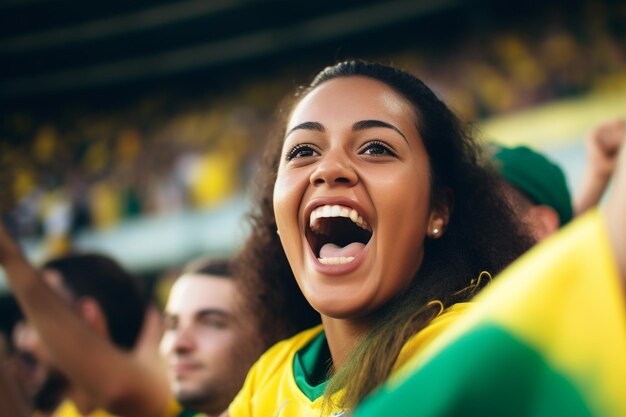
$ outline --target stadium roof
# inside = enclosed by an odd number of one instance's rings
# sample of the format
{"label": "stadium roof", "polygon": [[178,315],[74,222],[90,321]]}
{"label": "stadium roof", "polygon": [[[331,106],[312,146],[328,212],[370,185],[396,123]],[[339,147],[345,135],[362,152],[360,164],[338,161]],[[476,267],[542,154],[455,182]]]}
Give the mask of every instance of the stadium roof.
{"label": "stadium roof", "polygon": [[483,3],[469,0],[341,0],[292,1],[282,0],[149,0],[84,2],[76,0],[4,0],[0,7],[0,100],[87,89],[102,86],[119,86],[125,83],[153,81],[209,69],[226,72],[237,64],[252,63],[265,58],[279,56],[293,50],[302,50],[349,37],[369,35],[368,40],[378,31],[407,24],[445,10],[456,9],[459,5]]}

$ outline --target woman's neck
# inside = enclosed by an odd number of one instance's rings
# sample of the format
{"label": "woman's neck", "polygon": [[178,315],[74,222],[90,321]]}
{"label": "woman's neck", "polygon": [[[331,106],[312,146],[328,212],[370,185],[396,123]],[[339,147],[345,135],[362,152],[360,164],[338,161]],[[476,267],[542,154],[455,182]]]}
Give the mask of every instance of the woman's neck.
{"label": "woman's neck", "polygon": [[369,327],[366,322],[362,321],[351,320],[330,318],[322,315],[322,320],[333,364],[333,372],[344,364],[356,345],[365,334]]}

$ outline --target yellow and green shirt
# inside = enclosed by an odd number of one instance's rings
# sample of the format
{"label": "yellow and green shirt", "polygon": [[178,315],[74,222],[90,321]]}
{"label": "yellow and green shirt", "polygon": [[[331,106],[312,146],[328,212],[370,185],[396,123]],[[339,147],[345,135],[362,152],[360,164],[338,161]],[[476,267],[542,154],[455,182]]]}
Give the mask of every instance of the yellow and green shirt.
{"label": "yellow and green shirt", "polygon": [[181,404],[173,397],[168,400],[167,407],[165,411],[161,417],[206,417],[206,415],[202,413],[189,410],[183,408]]}
{"label": "yellow and green shirt", "polygon": [[51,417],[115,417],[114,415],[107,412],[103,410],[96,410],[86,415],[81,413],[75,406],[73,402],[69,400],[64,400],[57,408],[53,413]]}
{"label": "yellow and green shirt", "polygon": [[355,410],[354,417],[369,417],[391,415],[395,417],[500,416],[515,417],[550,416],[587,417],[626,417],[626,393],[623,388],[626,375],[626,308],[623,289],[607,234],[607,228],[600,213],[592,212],[577,220],[552,238],[534,248],[504,272],[478,296],[470,311],[412,359],[381,388]]}
{"label": "yellow and green shirt", "polygon": [[[104,410],[96,410],[87,415],[81,414],[71,400],[64,400],[57,408],[50,417],[115,417],[115,415],[111,414]],[[168,400],[167,407],[162,417],[206,417],[204,414],[183,409],[183,407],[173,397]]]}
{"label": "yellow and green shirt", "polygon": [[[241,390],[229,408],[229,417],[320,417],[322,410],[323,400],[322,396],[327,384],[326,378],[330,357],[325,335],[321,325],[279,343],[266,352],[251,369]],[[417,353],[426,347],[428,343],[458,318],[462,316],[469,307],[469,303],[459,303],[449,308],[436,318],[423,330],[411,338],[402,349],[394,367],[394,372],[398,369]],[[332,396],[333,403],[337,403],[343,393],[341,391]],[[342,415],[342,410],[331,410],[330,415]]]}

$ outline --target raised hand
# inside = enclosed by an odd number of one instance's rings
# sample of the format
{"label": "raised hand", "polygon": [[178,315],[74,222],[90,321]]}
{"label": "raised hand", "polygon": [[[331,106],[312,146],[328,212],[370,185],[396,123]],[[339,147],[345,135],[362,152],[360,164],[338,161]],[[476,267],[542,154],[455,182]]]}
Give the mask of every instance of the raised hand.
{"label": "raised hand", "polygon": [[626,147],[622,146],[616,165],[613,177],[614,182],[612,192],[607,201],[605,212],[607,225],[614,249],[618,265],[624,285],[624,292],[626,296]]}
{"label": "raised hand", "polygon": [[577,215],[582,213],[598,204],[615,169],[619,152],[626,140],[626,120],[621,118],[604,122],[593,129],[587,137],[585,143],[587,159],[587,163],[581,189],[574,198],[574,210]]}

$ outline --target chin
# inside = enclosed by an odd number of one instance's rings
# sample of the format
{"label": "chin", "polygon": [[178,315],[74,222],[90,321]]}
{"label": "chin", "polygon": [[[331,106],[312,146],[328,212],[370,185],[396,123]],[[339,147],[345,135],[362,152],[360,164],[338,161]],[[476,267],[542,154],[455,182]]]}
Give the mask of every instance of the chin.
{"label": "chin", "polygon": [[[363,318],[369,316],[378,308],[373,299],[368,299],[354,300],[354,293],[351,297],[349,294],[345,296],[340,295],[326,298],[320,297],[320,302],[316,302],[313,299],[311,303],[314,309],[324,316],[335,319],[351,320]],[[349,304],[345,302],[349,300]]]}
{"label": "chin", "polygon": [[202,395],[194,390],[181,390],[177,392],[176,391],[175,396],[177,401],[186,408],[190,408],[192,409],[205,404],[207,400],[206,396]]}

